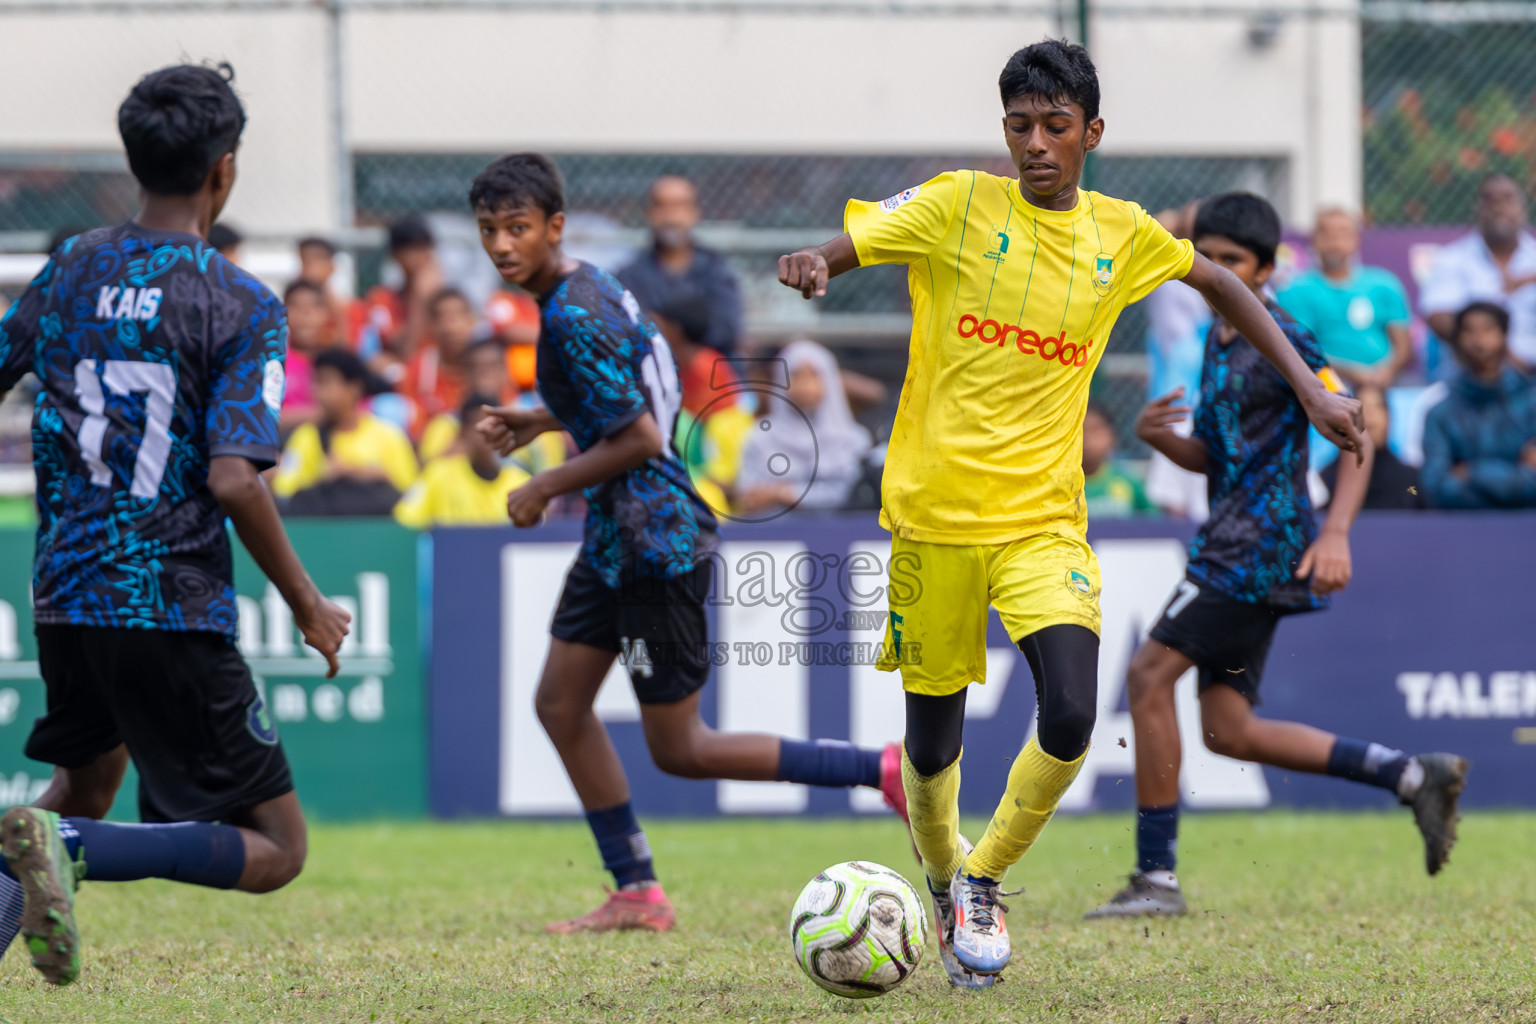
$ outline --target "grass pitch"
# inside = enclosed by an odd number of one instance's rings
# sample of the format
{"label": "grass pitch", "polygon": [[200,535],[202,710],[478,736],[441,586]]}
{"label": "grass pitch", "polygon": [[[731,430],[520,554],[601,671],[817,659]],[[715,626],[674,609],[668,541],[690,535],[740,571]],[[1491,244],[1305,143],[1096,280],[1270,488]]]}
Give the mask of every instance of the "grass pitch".
{"label": "grass pitch", "polygon": [[855,857],[882,861],[921,881],[894,820],[651,822],[648,830],[680,927],[670,935],[545,936],[543,922],[590,909],[605,879],[588,832],[576,823],[316,827],[308,870],[287,890],[261,898],[157,882],[86,885],[79,902],[86,968],[76,985],[55,991],[36,978],[18,945],[0,963],[0,1017],[12,1024],[52,1021],[474,1022],[481,1021],[916,1021],[1405,1022],[1536,1021],[1536,814],[1471,814],[1448,869],[1430,880],[1409,815],[1304,815],[1269,813],[1188,816],[1181,846],[1192,915],[1172,922],[1082,922],[1079,915],[1118,887],[1132,862],[1128,815],[1057,820],[1009,882],[1029,889],[1012,902],[1013,963],[998,989],[973,994],[949,990],[930,938],[922,967],[906,985],[881,999],[851,1003],[821,992],[801,975],[791,956],[786,916],[802,884],[825,865]]}

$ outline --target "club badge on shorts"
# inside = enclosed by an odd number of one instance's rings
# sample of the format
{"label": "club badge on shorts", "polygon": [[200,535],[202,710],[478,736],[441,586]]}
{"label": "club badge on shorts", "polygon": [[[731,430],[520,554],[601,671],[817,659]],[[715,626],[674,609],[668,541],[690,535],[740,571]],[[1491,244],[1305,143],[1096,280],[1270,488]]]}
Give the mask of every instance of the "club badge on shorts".
{"label": "club badge on shorts", "polygon": [[258,695],[249,707],[247,722],[248,729],[254,738],[263,745],[272,746],[278,742],[278,734],[274,723],[262,697]]}
{"label": "club badge on shorts", "polygon": [[1068,570],[1065,579],[1065,584],[1070,591],[1084,601],[1091,601],[1097,597],[1097,592],[1093,585],[1091,578],[1085,573],[1078,570]]}

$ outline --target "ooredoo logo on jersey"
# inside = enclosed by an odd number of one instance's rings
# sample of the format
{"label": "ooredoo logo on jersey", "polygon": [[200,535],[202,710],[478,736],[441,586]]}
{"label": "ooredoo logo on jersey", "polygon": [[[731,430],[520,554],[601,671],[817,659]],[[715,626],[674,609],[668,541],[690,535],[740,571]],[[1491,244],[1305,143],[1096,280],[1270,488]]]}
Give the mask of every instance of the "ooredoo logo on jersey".
{"label": "ooredoo logo on jersey", "polygon": [[1095,341],[1090,339],[1080,344],[1066,339],[1064,330],[1055,335],[1041,335],[1035,331],[1012,324],[1004,324],[994,319],[981,319],[971,313],[960,316],[957,326],[959,337],[967,339],[976,338],[1003,348],[1012,343],[1022,355],[1034,355],[1048,362],[1056,362],[1069,367],[1085,367]]}

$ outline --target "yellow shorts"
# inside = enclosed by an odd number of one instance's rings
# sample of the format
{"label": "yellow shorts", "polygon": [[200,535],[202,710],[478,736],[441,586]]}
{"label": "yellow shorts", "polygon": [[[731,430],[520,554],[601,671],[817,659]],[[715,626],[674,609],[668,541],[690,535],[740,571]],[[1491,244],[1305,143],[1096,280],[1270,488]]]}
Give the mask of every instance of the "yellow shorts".
{"label": "yellow shorts", "polygon": [[900,669],[905,691],[940,696],[955,693],[973,682],[986,682],[986,638],[989,605],[996,607],[1011,640],[1017,641],[1047,626],[1072,623],[1099,632],[1100,575],[1097,560],[1086,539],[1072,532],[1038,534],[1003,544],[979,546],[942,545],[893,537],[889,572],[887,633],[877,667],[885,672]]}

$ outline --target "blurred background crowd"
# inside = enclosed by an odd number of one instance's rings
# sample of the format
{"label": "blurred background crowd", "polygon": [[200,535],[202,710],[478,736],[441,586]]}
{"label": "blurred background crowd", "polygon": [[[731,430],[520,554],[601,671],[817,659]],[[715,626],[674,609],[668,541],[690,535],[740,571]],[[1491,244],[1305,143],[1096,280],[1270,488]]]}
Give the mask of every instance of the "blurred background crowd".
{"label": "blurred background crowd", "polygon": [[[1088,3],[950,4],[924,18],[811,0],[789,13],[762,3],[543,6],[518,0],[443,5],[429,18],[417,3],[228,6],[208,0],[169,31],[181,50],[158,61],[150,29],[170,24],[154,0],[114,5],[68,0],[47,11],[0,6],[1,57],[53,32],[118,32],[137,42],[81,102],[100,107],[77,128],[0,125],[0,306],[19,292],[51,246],[70,234],[131,215],[134,190],[102,124],[137,73],[193,52],[232,59],[252,116],[238,204],[210,241],[284,294],[290,322],[284,458],[271,480],[289,515],[391,515],[410,526],[505,522],[505,493],[573,452],[567,438],[552,434],[502,460],[472,430],[481,406],[533,403],[538,311],[531,297],[503,287],[480,252],[464,198],[469,179],[496,151],[539,144],[559,156],[568,181],[569,251],[618,275],[667,337],[679,367],[684,403],[674,442],[710,505],[739,520],[877,506],[883,449],[906,368],[905,275],[891,267],[855,276],[812,305],[774,283],[773,257],[836,232],[845,198],[878,199],[958,165],[1010,173],[993,121],[995,67],[1014,46],[1048,33],[1087,38],[1104,80],[1107,140],[1085,184],[1144,204],[1173,232],[1187,237],[1199,199],[1236,187],[1262,193],[1284,213],[1290,230],[1272,286],[1279,304],[1310,329],[1363,404],[1379,449],[1368,508],[1536,508],[1536,242],[1528,218],[1536,174],[1536,5],[1440,2],[1121,7],[1095,14]],[[1194,396],[1210,314],[1194,291],[1172,282],[1126,313],[1099,370],[1084,427],[1083,461],[1091,516],[1204,515],[1204,481],[1152,457],[1130,429],[1143,402],[1181,387]],[[758,45],[737,52],[730,31],[748,28],[863,55],[872,67],[802,117],[757,99],[758,123],[735,99],[762,92],[740,60],[768,50],[790,65],[816,58]],[[28,520],[30,391],[20,387],[0,407],[0,518]],[[562,60],[601,63],[620,29],[649,56],[644,95],[571,83]],[[499,96],[482,37],[513,41],[532,33],[553,43]],[[914,87],[888,64],[905,46],[931,62],[988,65],[960,85]],[[786,442],[807,447],[815,479],[777,476],[768,463]],[[263,59],[285,26],[293,29],[287,79],[275,84]],[[1327,504],[1334,450],[1313,444],[1314,497]],[[316,119],[272,130],[314,92]],[[984,62],[954,43],[982,38],[1000,55]],[[315,68],[294,65],[314,28]],[[849,38],[879,38],[876,50],[846,51]],[[286,173],[314,164],[288,195]],[[566,500],[552,515],[578,515],[580,501]],[[700,97],[697,82],[714,81],[720,95]]]}

